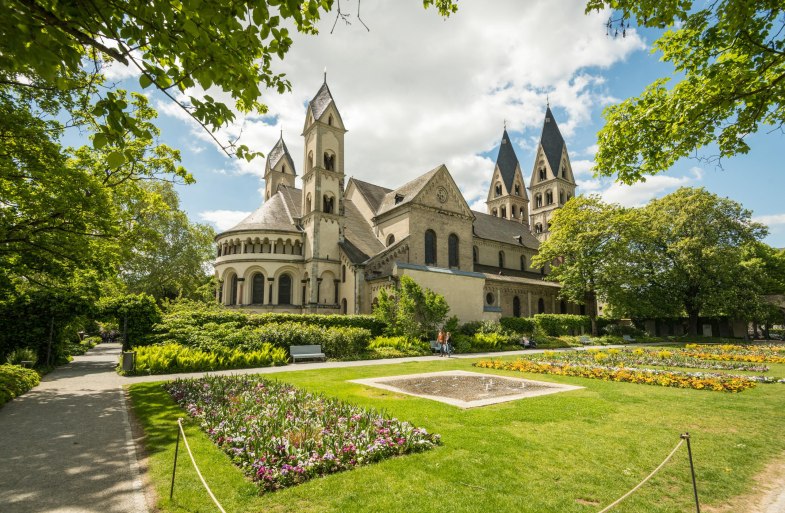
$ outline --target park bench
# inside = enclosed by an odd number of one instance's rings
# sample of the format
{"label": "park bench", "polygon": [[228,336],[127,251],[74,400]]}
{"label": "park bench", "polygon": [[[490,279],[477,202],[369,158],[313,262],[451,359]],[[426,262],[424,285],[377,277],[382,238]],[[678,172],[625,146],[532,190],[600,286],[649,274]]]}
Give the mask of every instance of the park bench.
{"label": "park bench", "polygon": [[430,348],[433,354],[434,353],[440,353],[441,349],[441,347],[438,341],[436,340],[430,340]]}
{"label": "park bench", "polygon": [[587,336],[582,336],[579,338],[579,342],[583,345],[587,345],[591,344],[591,339]]}
{"label": "park bench", "polygon": [[629,343],[636,342],[636,341],[632,336],[628,335],[623,335],[623,341]]}
{"label": "park bench", "polygon": [[304,359],[308,360],[313,359],[326,360],[326,356],[322,351],[321,345],[289,345],[289,350],[293,363],[296,363],[298,359]]}

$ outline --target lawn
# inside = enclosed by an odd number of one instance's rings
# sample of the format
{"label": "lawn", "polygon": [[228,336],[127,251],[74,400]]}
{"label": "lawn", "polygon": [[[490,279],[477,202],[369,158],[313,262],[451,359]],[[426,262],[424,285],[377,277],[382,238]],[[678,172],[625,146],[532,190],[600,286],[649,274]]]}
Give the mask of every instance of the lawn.
{"label": "lawn", "polygon": [[[785,414],[785,384],[762,385],[734,394],[472,368],[473,360],[452,360],[280,373],[270,377],[363,406],[376,408],[442,436],[443,445],[426,452],[397,458],[313,480],[291,488],[263,495],[197,427],[187,423],[186,433],[206,479],[227,511],[236,512],[355,512],[477,512],[596,512],[630,489],[658,465],[678,441],[680,432],[691,432],[701,504],[719,506],[751,488],[753,475],[785,450],[785,432],[781,429]],[[411,397],[347,382],[352,379],[447,370],[458,369],[579,385],[585,389],[465,410],[430,400]],[[150,476],[162,511],[215,512],[184,452],[180,456],[174,501],[168,499],[177,417],[186,417],[157,383],[146,383],[130,386],[135,413],[145,431]],[[686,512],[694,510],[686,450],[680,450],[665,469],[613,512]],[[785,364],[771,364],[769,374],[785,376]]]}

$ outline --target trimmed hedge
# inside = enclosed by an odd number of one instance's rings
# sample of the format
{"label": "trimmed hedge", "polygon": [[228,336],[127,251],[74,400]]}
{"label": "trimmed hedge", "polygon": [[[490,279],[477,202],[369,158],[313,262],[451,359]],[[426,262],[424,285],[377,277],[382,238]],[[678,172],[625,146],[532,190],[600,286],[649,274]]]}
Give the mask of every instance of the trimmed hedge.
{"label": "trimmed hedge", "polygon": [[503,317],[498,321],[505,330],[520,333],[531,334],[535,331],[536,323],[533,318],[515,317]]}
{"label": "trimmed hedge", "polygon": [[584,315],[556,314],[538,314],[533,317],[536,327],[549,336],[573,335],[582,332],[580,331],[591,332],[591,322],[589,317]]}
{"label": "trimmed hedge", "polygon": [[0,366],[0,407],[12,399],[26,392],[40,383],[40,376],[36,371],[16,365],[4,364]]}
{"label": "trimmed hedge", "polygon": [[140,347],[136,348],[136,366],[134,374],[159,374],[183,372],[195,372],[284,365],[288,362],[288,355],[286,351],[268,344],[264,344],[257,350],[234,349],[217,347],[209,352],[173,343],[169,344]]}

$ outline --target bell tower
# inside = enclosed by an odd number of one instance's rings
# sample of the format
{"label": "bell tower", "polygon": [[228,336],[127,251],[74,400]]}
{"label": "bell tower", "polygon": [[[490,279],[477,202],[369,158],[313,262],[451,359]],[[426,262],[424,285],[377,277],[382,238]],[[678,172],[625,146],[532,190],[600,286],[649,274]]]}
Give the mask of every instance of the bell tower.
{"label": "bell tower", "polygon": [[302,198],[301,223],[306,235],[304,256],[311,281],[310,294],[310,304],[318,303],[318,288],[316,280],[327,270],[333,272],[335,277],[340,266],[338,243],[343,240],[344,146],[344,135],[346,131],[341,117],[327,84],[325,72],[325,81],[307,107],[305,122],[302,135],[304,139],[304,162],[302,180]]}
{"label": "bell tower", "polygon": [[284,185],[288,187],[294,188],[295,184],[296,171],[293,160],[290,155],[284,141],[281,133],[280,139],[268,153],[266,161],[264,177],[265,183],[265,201],[269,200],[277,191],[279,185]]}
{"label": "bell tower", "polygon": [[549,223],[554,211],[559,208],[575,195],[576,185],[567,150],[566,144],[560,132],[551,110],[548,105],[545,115],[541,138],[537,149],[535,161],[530,181],[531,202],[530,221],[532,232],[541,242],[547,240],[549,233]]}
{"label": "bell tower", "polygon": [[488,214],[498,217],[521,223],[528,227],[529,221],[529,200],[527,196],[525,184],[522,175],[521,168],[505,126],[503,132],[498,155],[491,181],[486,203]]}

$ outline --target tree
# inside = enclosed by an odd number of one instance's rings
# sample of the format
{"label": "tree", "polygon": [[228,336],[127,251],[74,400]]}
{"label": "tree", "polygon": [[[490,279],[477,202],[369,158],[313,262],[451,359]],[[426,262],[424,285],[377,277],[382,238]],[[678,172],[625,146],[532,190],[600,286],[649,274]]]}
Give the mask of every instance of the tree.
{"label": "tree", "polygon": [[442,295],[437,294],[431,290],[420,287],[411,277],[404,275],[400,279],[397,287],[393,290],[383,289],[379,292],[377,305],[374,309],[373,314],[387,325],[387,334],[394,336],[404,336],[411,339],[419,339],[425,336],[430,336],[445,319],[449,311],[449,307]]}
{"label": "tree", "polygon": [[179,209],[179,200],[171,182],[151,182],[141,185],[156,202],[138,202],[128,207],[134,210],[128,213],[135,221],[133,234],[127,238],[128,243],[123,245],[123,257],[119,267],[121,279],[131,293],[147,293],[158,301],[180,297],[194,298],[199,295],[198,289],[211,280],[206,268],[207,263],[214,255],[214,230],[209,226],[191,223],[184,212]]}
{"label": "tree", "polygon": [[[292,44],[288,27],[307,34],[317,34],[316,22],[333,7],[333,0],[243,0],[229,3],[216,0],[153,0],[145,2],[116,2],[96,0],[89,3],[42,0],[11,0],[4,3],[4,14],[0,20],[0,84],[15,90],[57,91],[73,97],[83,110],[100,120],[94,143],[108,142],[123,147],[123,131],[130,130],[140,137],[151,137],[124,106],[124,99],[95,86],[102,81],[97,75],[105,62],[114,62],[129,66],[141,73],[140,87],[156,89],[178,105],[210,133],[234,120],[236,113],[267,112],[261,100],[263,89],[273,89],[281,93],[291,87],[283,75],[273,71],[273,57],[283,59]],[[424,0],[425,7],[435,6],[444,17],[458,8],[452,0]],[[245,147],[225,142],[220,145],[227,153],[248,158],[255,156]],[[210,95],[192,93],[197,88],[216,91],[232,100],[231,105]]]}
{"label": "tree", "polygon": [[616,296],[617,305],[623,296],[619,308],[632,315],[655,316],[677,316],[685,312],[689,320],[689,333],[696,336],[699,316],[722,315],[749,317],[760,293],[759,273],[751,271],[749,266],[744,266],[745,248],[756,243],[766,234],[766,227],[751,221],[751,213],[736,202],[710,193],[702,188],[682,188],[660,199],[655,199],[634,214],[640,216],[639,225],[647,227],[632,240],[628,250],[630,272],[638,277],[638,281],[627,284],[624,295]]}
{"label": "tree", "polygon": [[550,237],[540,246],[538,254],[532,259],[532,266],[541,268],[551,263],[551,271],[547,279],[558,281],[562,286],[559,293],[560,297],[577,304],[588,304],[593,306],[587,309],[591,321],[592,335],[597,336],[596,303],[598,299],[606,300],[611,291],[619,282],[621,268],[624,264],[625,244],[622,236],[626,210],[620,207],[603,203],[598,196],[580,196],[572,199],[554,213],[550,223]]}
{"label": "tree", "polygon": [[668,30],[654,44],[655,49],[661,51],[663,60],[672,63],[681,80],[669,87],[670,78],[657,79],[638,96],[608,107],[604,113],[606,123],[598,135],[599,149],[597,153],[595,171],[604,176],[617,175],[619,181],[629,184],[668,169],[680,158],[692,155],[705,146],[716,142],[719,152],[718,158],[747,153],[750,148],[743,138],[765,126],[781,129],[785,120],[785,39],[781,36],[785,28],[785,3],[767,0],[720,0],[696,6],[692,0],[674,2],[619,0],[588,0],[586,10],[614,9],[620,16],[616,22],[624,32],[633,18],[641,26]]}

